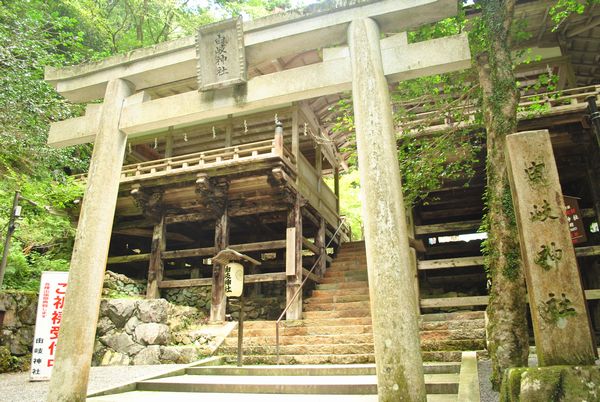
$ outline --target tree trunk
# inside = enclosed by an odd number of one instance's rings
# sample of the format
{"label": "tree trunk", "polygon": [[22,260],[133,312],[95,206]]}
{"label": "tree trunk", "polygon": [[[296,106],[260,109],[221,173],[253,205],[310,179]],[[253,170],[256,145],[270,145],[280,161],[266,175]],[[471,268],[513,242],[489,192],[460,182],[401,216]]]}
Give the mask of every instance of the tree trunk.
{"label": "tree trunk", "polygon": [[521,262],[517,231],[508,179],[504,153],[506,136],[517,131],[516,109],[518,104],[519,94],[512,68],[510,49],[510,30],[513,17],[515,0],[481,0],[484,42],[483,51],[476,57],[476,64],[483,93],[483,108],[484,120],[487,133],[487,165],[486,216],[484,221],[487,226],[488,237],[484,247],[488,276],[491,282],[490,301],[487,309],[488,319],[488,345],[493,367],[491,380],[495,389],[499,389],[503,372],[507,367],[527,366],[528,350],[528,331],[526,317],[526,287]]}

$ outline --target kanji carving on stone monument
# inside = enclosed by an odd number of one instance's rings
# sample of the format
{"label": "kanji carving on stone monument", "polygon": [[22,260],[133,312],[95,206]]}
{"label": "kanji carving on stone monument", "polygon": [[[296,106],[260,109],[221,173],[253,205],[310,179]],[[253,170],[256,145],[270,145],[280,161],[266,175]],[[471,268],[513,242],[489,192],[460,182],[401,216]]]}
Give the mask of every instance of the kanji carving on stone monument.
{"label": "kanji carving on stone monument", "polygon": [[562,249],[557,248],[555,242],[552,242],[548,245],[542,245],[540,251],[538,252],[534,262],[541,267],[546,271],[547,271],[553,268],[558,267],[558,262],[562,259],[563,251]]}
{"label": "kanji carving on stone monument", "polygon": [[576,258],[571,239],[556,165],[548,130],[514,134],[507,136],[507,158],[510,182],[519,234],[524,271],[526,279],[537,353],[541,366],[565,364],[591,364],[595,359],[593,342],[586,311],[586,303],[581,285]]}
{"label": "kanji carving on stone monument", "polygon": [[542,205],[533,204],[533,211],[530,212],[531,220],[536,221],[544,222],[548,219],[557,219],[558,217],[553,212],[548,201],[544,199]]}

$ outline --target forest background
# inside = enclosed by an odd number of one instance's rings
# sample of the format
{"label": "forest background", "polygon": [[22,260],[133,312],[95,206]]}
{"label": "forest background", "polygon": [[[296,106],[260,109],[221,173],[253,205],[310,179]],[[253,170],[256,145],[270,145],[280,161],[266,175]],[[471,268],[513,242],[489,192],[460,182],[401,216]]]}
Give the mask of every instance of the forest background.
{"label": "forest background", "polygon": [[[50,123],[83,114],[83,106],[69,103],[43,81],[44,66],[63,66],[98,60],[137,48],[193,34],[199,25],[241,14],[248,20],[315,1],[311,0],[53,0],[0,0],[0,178],[0,238],[4,238],[15,190],[20,190],[23,196],[42,206],[50,206],[56,211],[68,212],[82,196],[83,186],[70,176],[87,170],[92,149],[90,145],[53,149],[45,145]],[[402,172],[405,201],[409,205],[422,201],[445,180],[469,177],[482,155],[484,143],[483,118],[477,114],[467,130],[458,129],[426,142],[413,138],[405,139],[398,133],[398,155]],[[68,270],[75,228],[68,216],[51,214],[45,209],[26,204],[12,242],[3,289],[38,290],[40,272],[44,270]],[[414,111],[441,110],[468,104],[477,107],[480,97],[476,73],[472,69],[459,73],[403,82],[392,95],[396,122],[406,133],[424,128],[410,123]],[[361,238],[361,207],[354,145],[351,140],[343,151],[348,155],[350,169],[341,179],[342,210],[349,218],[355,237]],[[471,41],[479,36],[477,25],[469,22],[461,8],[458,16],[410,33],[409,40],[416,41],[455,34],[470,28]],[[349,96],[340,102],[331,124],[333,131],[346,131],[352,140],[353,121],[351,100]],[[559,0],[555,14],[558,22],[573,12],[581,12],[575,0]],[[544,88],[552,90],[552,77],[542,77]],[[458,122],[465,117],[458,113],[452,118]]]}

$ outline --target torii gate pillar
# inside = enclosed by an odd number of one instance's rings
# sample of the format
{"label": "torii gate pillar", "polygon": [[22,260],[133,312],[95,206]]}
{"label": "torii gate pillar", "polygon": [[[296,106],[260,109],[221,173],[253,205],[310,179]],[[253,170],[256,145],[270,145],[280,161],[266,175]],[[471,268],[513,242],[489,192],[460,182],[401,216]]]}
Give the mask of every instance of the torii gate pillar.
{"label": "torii gate pillar", "polygon": [[55,366],[52,373],[47,402],[82,401],[86,399],[88,379],[94,344],[103,282],[117,199],[120,175],[126,146],[127,136],[119,130],[119,121],[124,101],[133,91],[128,82],[121,79],[114,79],[109,82],[106,90],[99,127],[94,146],[85,195],[82,205],[70,268],[68,284],[56,353]]}
{"label": "torii gate pillar", "polygon": [[352,84],[359,171],[363,198],[363,217],[365,238],[378,384],[379,401],[426,401],[426,394],[421,353],[416,298],[414,284],[415,279],[410,270],[411,264],[405,215],[388,83],[384,74],[381,54],[379,27],[371,18],[352,21],[348,30],[348,39],[352,69]]}

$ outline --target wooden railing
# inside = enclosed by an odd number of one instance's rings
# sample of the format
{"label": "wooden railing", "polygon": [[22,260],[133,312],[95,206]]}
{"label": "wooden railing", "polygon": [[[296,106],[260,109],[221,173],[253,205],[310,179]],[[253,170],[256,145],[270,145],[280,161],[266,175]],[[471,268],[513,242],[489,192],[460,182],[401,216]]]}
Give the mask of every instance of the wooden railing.
{"label": "wooden railing", "polygon": [[[587,106],[586,98],[590,96],[600,97],[600,85],[589,86],[558,91],[522,96],[519,103],[517,116],[520,120],[573,111],[584,110]],[[452,108],[447,112],[436,110],[418,113],[404,122],[404,130],[409,129],[409,135],[442,131],[450,128],[470,126],[475,120],[475,114],[478,109],[472,103]],[[462,122],[454,122],[450,116],[457,114],[461,113],[464,117]]]}
{"label": "wooden railing", "polygon": [[181,172],[200,170],[208,168],[231,163],[251,160],[267,156],[282,156],[291,162],[289,156],[285,156],[285,151],[275,149],[274,140],[265,140],[258,142],[244,144],[223,148],[156,160],[148,161],[124,166],[121,173],[121,182],[135,181],[141,179],[146,179],[169,174],[175,174]]}

